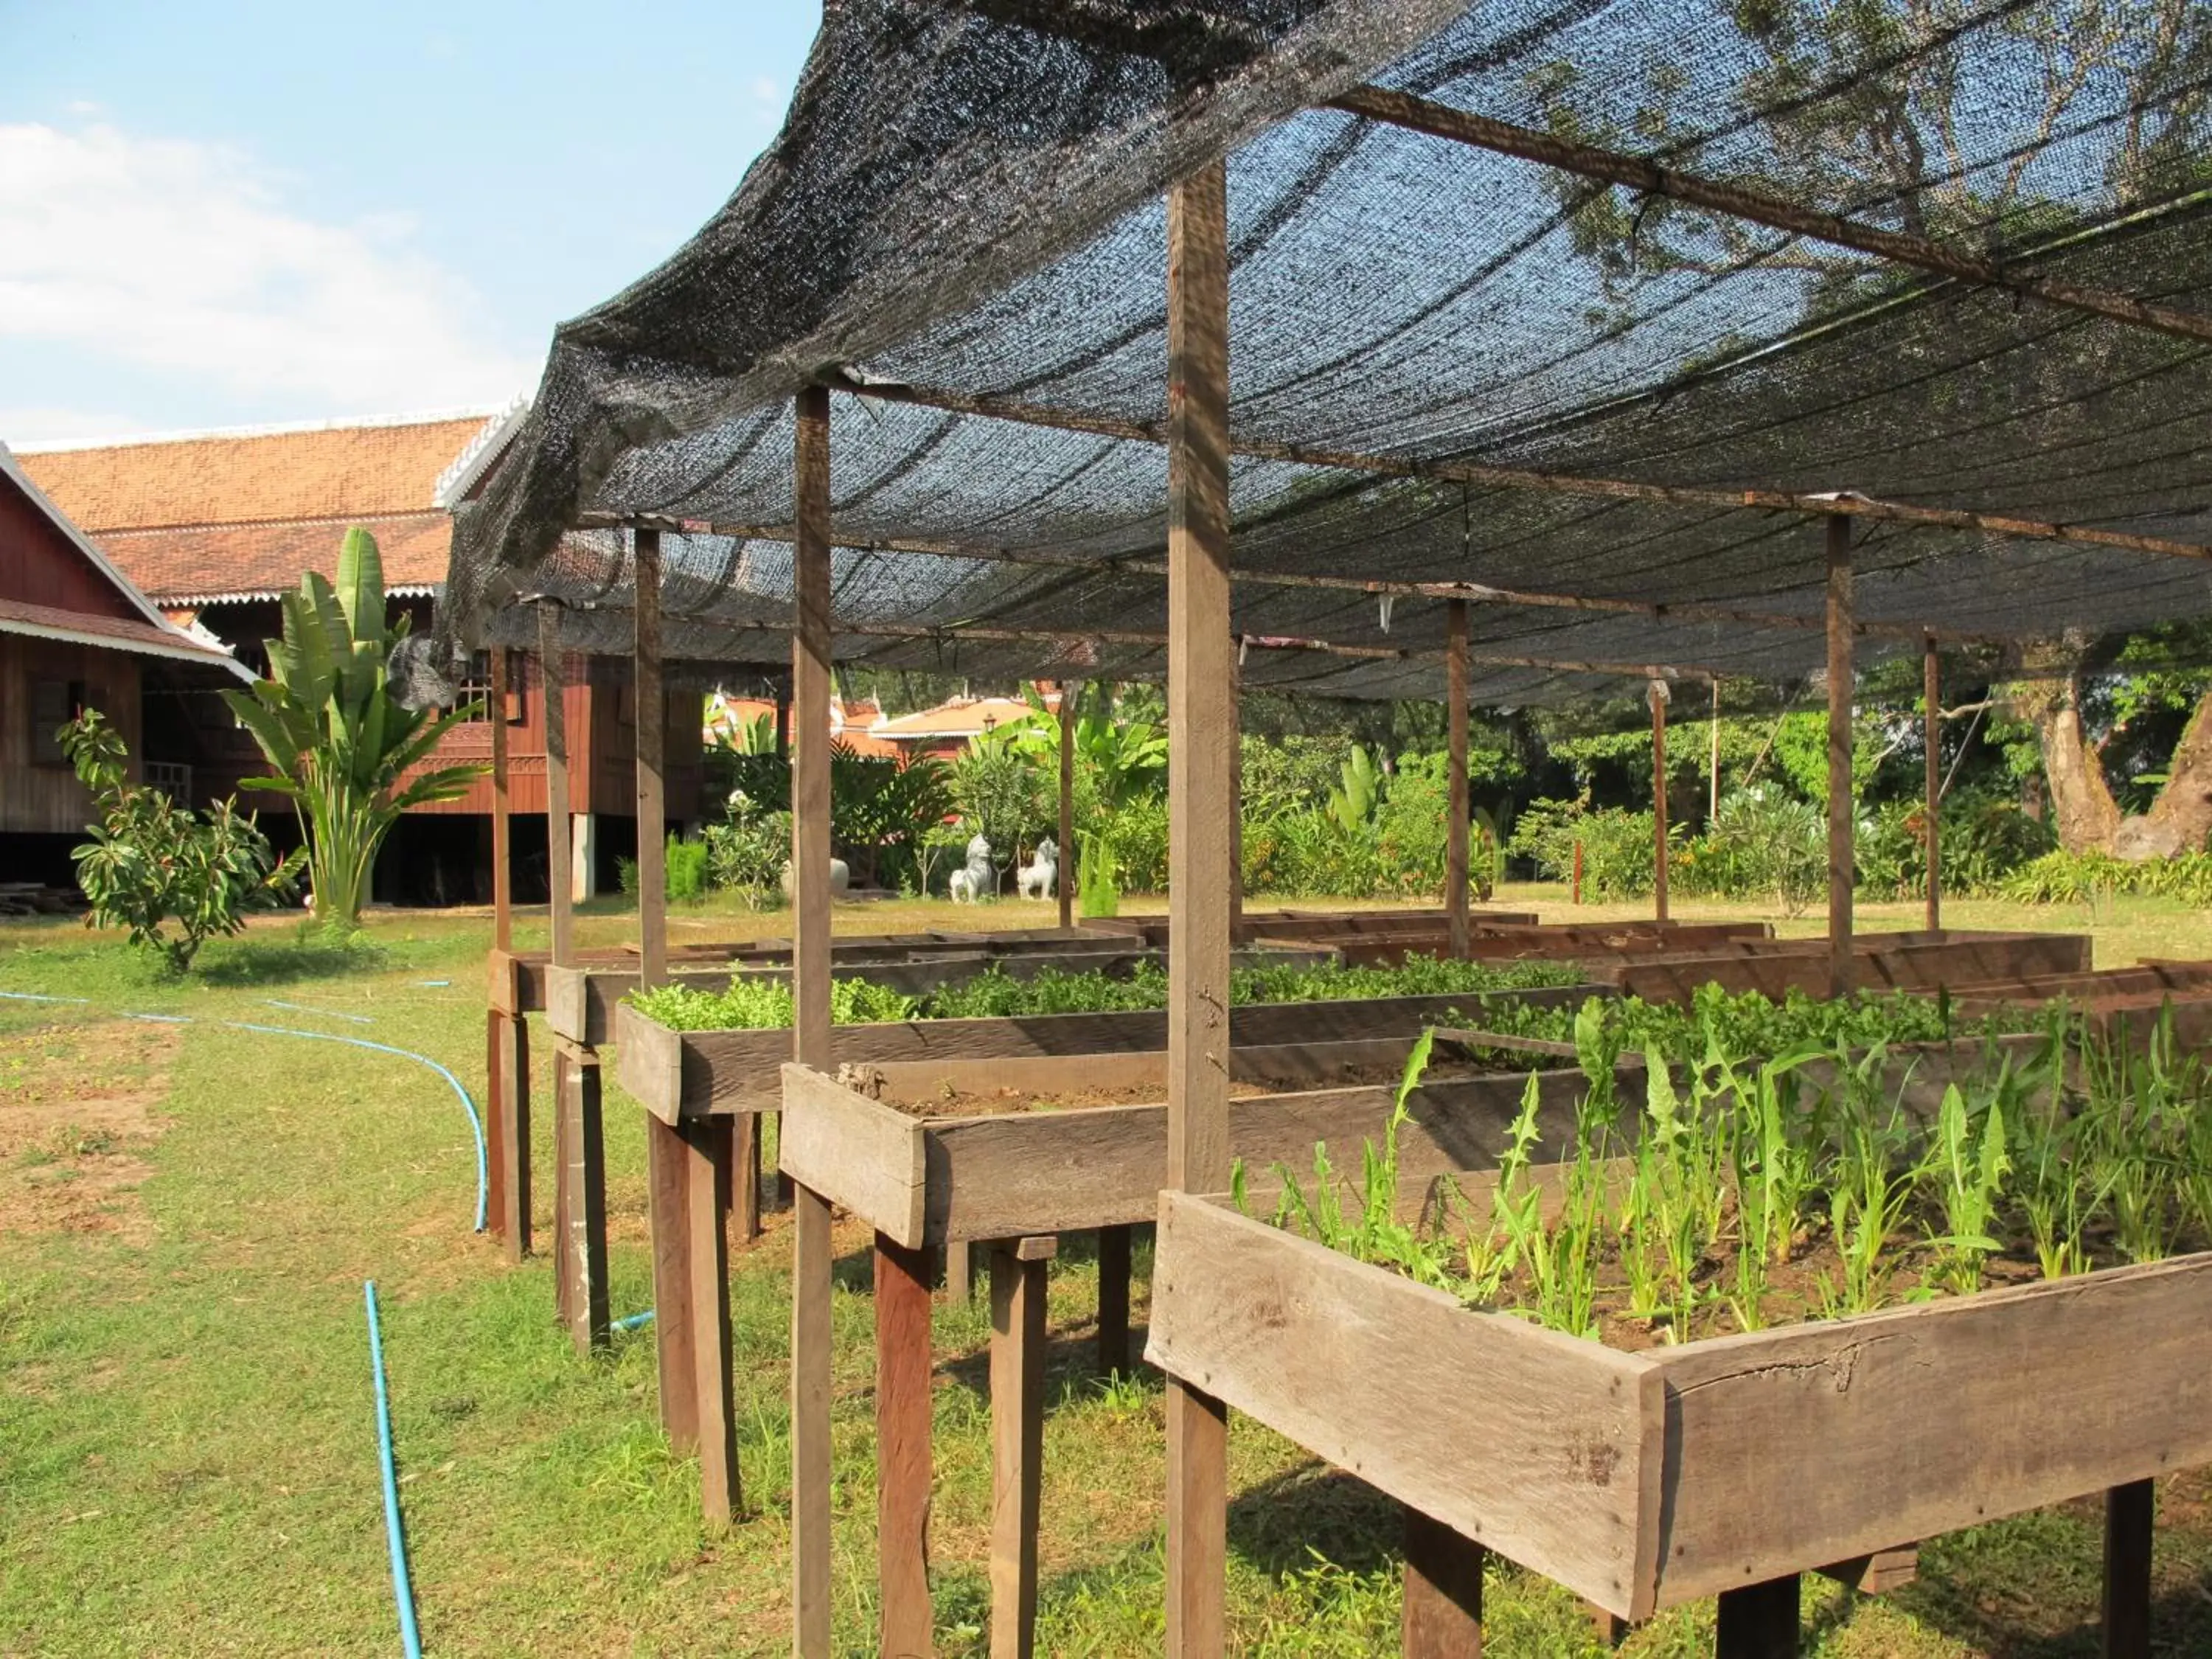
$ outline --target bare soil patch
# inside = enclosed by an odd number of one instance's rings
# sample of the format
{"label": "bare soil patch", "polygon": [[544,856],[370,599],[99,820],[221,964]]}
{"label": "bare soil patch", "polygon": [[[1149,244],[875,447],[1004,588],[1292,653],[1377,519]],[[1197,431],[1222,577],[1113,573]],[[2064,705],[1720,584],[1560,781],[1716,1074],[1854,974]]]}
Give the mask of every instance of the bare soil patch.
{"label": "bare soil patch", "polygon": [[154,1172],[145,1156],[167,1124],[155,1110],[167,1093],[168,1074],[182,1036],[175,1027],[127,1019],[75,1026],[54,1026],[0,1037],[0,1231],[17,1234],[107,1233],[143,1243],[152,1225],[136,1190]]}

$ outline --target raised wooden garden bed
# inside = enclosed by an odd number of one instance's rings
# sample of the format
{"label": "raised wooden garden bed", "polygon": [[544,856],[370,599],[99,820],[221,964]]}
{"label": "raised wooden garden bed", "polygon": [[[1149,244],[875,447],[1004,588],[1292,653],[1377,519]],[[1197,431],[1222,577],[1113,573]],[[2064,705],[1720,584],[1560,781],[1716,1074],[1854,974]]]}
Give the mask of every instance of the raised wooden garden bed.
{"label": "raised wooden garden bed", "polygon": [[[2021,976],[2081,972],[2089,969],[2091,940],[2084,934],[1944,931],[1861,935],[1852,944],[1856,988],[1922,990]],[[1737,941],[1686,954],[1611,961],[1594,956],[1589,961],[1592,977],[1608,980],[1623,994],[1650,1001],[1685,1001],[1703,984],[1717,983],[1732,994],[1752,991],[1778,1000],[1792,989],[1825,997],[1830,990],[1827,945],[1821,940]]]}
{"label": "raised wooden garden bed", "polygon": [[1488,1312],[1240,1214],[1222,1198],[1163,1193],[1147,1358],[1449,1528],[1632,1620],[1676,1603],[1779,1580],[1923,1538],[2212,1461],[2212,1253],[1840,1319],[1628,1354]]}

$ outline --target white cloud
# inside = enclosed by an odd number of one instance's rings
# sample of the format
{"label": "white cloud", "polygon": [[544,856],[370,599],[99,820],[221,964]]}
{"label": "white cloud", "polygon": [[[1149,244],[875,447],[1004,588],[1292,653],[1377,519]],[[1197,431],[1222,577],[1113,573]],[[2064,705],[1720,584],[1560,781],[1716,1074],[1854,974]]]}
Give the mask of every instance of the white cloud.
{"label": "white cloud", "polygon": [[[271,175],[235,150],[191,141],[138,138],[105,125],[67,133],[43,125],[0,125],[0,338],[96,355],[140,373],[198,380],[239,400],[331,416],[503,401],[534,379],[533,365],[488,341],[475,293],[413,245],[414,226],[404,213],[337,224],[302,216],[282,201]],[[88,420],[50,407],[45,431]],[[52,404],[59,387],[32,391],[37,402]]]}

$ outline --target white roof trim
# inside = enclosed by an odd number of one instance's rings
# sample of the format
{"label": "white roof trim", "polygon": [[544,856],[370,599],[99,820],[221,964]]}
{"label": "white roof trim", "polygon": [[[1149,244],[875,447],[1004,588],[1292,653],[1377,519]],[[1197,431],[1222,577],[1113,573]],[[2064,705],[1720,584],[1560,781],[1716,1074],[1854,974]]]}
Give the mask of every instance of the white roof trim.
{"label": "white roof trim", "polygon": [[19,453],[48,453],[211,440],[249,439],[368,428],[393,428],[441,423],[461,420],[498,418],[511,406],[477,404],[393,415],[180,430],[102,438],[33,442],[15,447]]}
{"label": "white roof trim", "polygon": [[528,392],[520,395],[503,410],[495,413],[436,481],[432,505],[449,512],[458,506],[507,448],[532,404]]}
{"label": "white roof trim", "polygon": [[[163,592],[158,599],[161,605],[178,607],[280,600],[295,588],[267,589],[215,592]],[[386,599],[438,599],[442,592],[442,584],[389,584],[386,590]]]}
{"label": "white roof trim", "polygon": [[179,638],[174,645],[84,629],[64,628],[0,615],[0,632],[223,667],[250,685],[256,679],[252,672],[229,654],[228,647],[216,648],[198,644],[180,630],[171,629]]}
{"label": "white roof trim", "polygon": [[[179,641],[175,654],[206,661],[211,653],[189,634],[170,621],[146,594],[119,571],[98,548],[24,473],[4,442],[0,442],[0,471],[19,488],[60,532],[137,609],[146,621]],[[234,661],[229,665],[249,681],[254,677]],[[149,644],[137,647],[157,654],[164,654]],[[90,642],[104,642],[95,635]],[[20,624],[26,629],[37,625]]]}

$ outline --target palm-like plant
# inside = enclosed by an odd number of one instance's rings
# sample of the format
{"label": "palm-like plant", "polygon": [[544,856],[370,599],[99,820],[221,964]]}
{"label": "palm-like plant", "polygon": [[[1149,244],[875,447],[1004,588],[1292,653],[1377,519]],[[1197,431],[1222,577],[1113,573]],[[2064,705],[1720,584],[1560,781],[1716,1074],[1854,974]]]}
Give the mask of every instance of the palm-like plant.
{"label": "palm-like plant", "polygon": [[406,617],[389,627],[380,551],[368,532],[349,530],[339,554],[337,588],[312,571],[283,601],[283,639],[266,642],[272,673],[246,693],[225,692],[230,706],[257,741],[275,775],[243,780],[244,786],[289,795],[300,811],[308,843],[308,870],[317,920],[348,927],[357,921],[377,849],[400,814],[412,806],[457,798],[485,768],[477,763],[447,766],[406,776],[475,706],[463,706],[441,714],[404,708],[389,690],[388,663],[392,647],[409,631]]}

